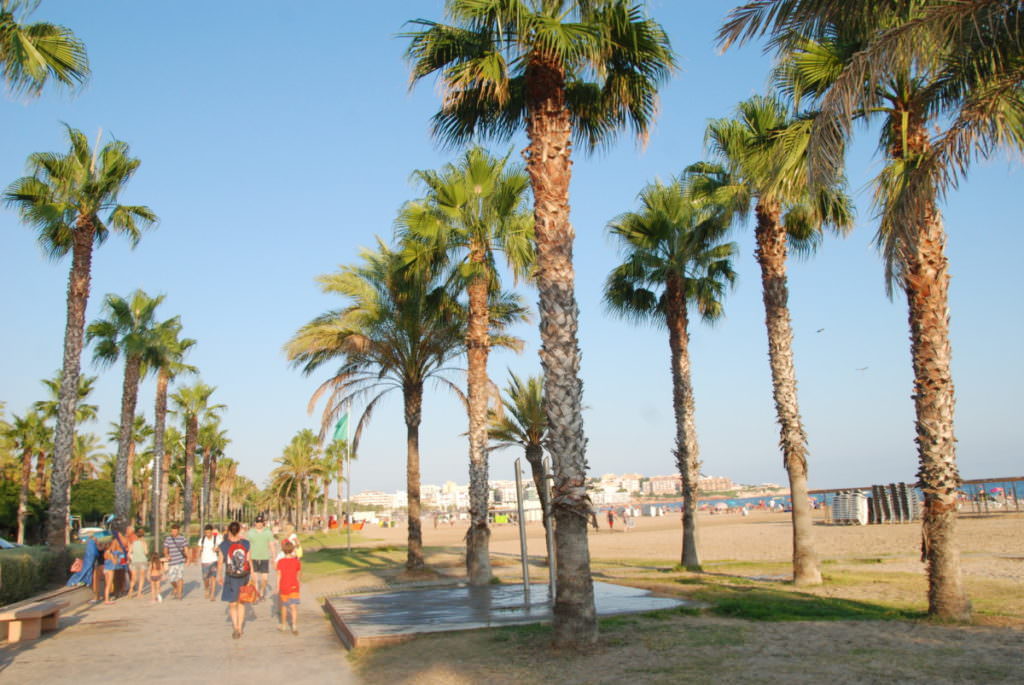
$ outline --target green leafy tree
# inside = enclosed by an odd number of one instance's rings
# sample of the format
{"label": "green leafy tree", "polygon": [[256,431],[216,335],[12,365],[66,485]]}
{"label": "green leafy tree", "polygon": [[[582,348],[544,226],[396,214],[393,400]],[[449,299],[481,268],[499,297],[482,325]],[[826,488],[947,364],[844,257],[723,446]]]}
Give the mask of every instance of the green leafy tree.
{"label": "green leafy tree", "polygon": [[101,479],[84,480],[74,485],[71,491],[71,512],[81,517],[83,522],[99,522],[109,513],[113,510],[115,497],[113,480]]}
{"label": "green leafy tree", "polygon": [[72,457],[70,482],[72,487],[79,482],[96,478],[98,473],[97,466],[99,454],[105,445],[95,433],[84,433],[78,432],[75,436]]}
{"label": "green leafy tree", "polygon": [[448,0],[444,6],[448,24],[421,19],[411,22],[422,30],[407,34],[411,41],[407,52],[414,82],[438,73],[445,93],[441,109],[434,118],[434,134],[453,146],[480,138],[507,139],[524,128],[529,142],[524,153],[533,191],[541,336],[550,450],[554,468],[558,590],[554,610],[555,645],[566,646],[594,643],[597,633],[587,535],[586,459],[582,415],[582,385],[579,378],[578,309],[575,296],[572,257],[573,230],[569,218],[572,137],[593,147],[609,142],[617,131],[628,125],[643,139],[655,114],[657,89],[675,64],[667,36],[659,24],[645,16],[642,5],[631,0]]}
{"label": "green leafy tree", "polygon": [[13,415],[13,422],[8,430],[7,437],[13,444],[13,450],[21,455],[21,466],[17,515],[17,544],[25,544],[26,528],[29,512],[29,499],[33,457],[45,453],[50,444],[50,436],[42,415],[36,411],[30,411],[23,417]]}
{"label": "green leafy tree", "polygon": [[93,358],[100,366],[111,366],[123,356],[124,365],[115,486],[115,515],[122,525],[131,520],[134,466],[134,447],[137,443],[132,434],[134,425],[139,385],[145,372],[156,358],[162,334],[156,316],[156,310],[165,296],[151,297],[141,290],[136,290],[127,299],[109,293],[104,300],[103,317],[90,324],[86,331],[86,341],[95,343]]}
{"label": "green leafy tree", "polygon": [[75,86],[85,81],[89,74],[89,67],[85,46],[68,28],[44,22],[25,23],[27,17],[39,2],[30,0],[0,0],[0,71],[9,90],[35,97],[39,95],[47,82],[54,80],[65,86]]}
{"label": "green leafy tree", "polygon": [[469,424],[469,478],[470,526],[466,536],[466,558],[468,579],[471,585],[485,585],[491,581],[488,516],[487,405],[492,394],[487,369],[489,350],[490,312],[489,301],[491,293],[501,293],[496,253],[503,253],[506,262],[516,276],[525,277],[534,260],[532,245],[532,218],[525,205],[530,181],[520,166],[508,164],[508,158],[495,158],[479,147],[472,147],[456,162],[436,171],[418,170],[414,175],[426,189],[425,197],[404,205],[397,222],[401,236],[418,260],[453,262],[456,268],[455,282],[468,296],[468,319],[466,342],[468,364],[467,389]]}
{"label": "green leafy tree", "polygon": [[29,175],[16,180],[5,190],[5,205],[17,208],[22,221],[38,230],[40,244],[51,257],[57,259],[71,253],[72,259],[68,288],[61,385],[51,475],[51,496],[48,514],[47,539],[51,546],[61,548],[67,544],[70,466],[86,312],[90,284],[93,247],[104,241],[112,230],[126,236],[133,246],[139,241],[142,230],[156,221],[156,216],[148,207],[123,205],[118,202],[119,195],[141,163],[130,156],[127,143],[115,140],[100,148],[99,141],[92,150],[81,131],[66,127],[71,149],[66,153],[34,153],[28,158]]}
{"label": "green leafy tree", "polygon": [[884,257],[887,289],[902,289],[908,300],[920,484],[925,497],[921,544],[929,578],[929,613],[945,619],[969,619],[972,608],[962,581],[959,553],[954,543],[959,475],[956,461],[948,293],[950,279],[939,197],[962,177],[975,157],[985,158],[998,147],[1024,150],[1024,54],[1018,4],[987,1],[976,2],[838,3],[825,0],[786,1],[747,4],[735,10],[718,36],[724,45],[767,33],[781,58],[783,79],[794,98],[810,98],[820,110],[812,128],[810,168],[814,182],[825,183],[842,171],[844,147],[856,118],[881,119],[880,148],[886,156],[886,166],[875,182],[880,221],[877,240]]}
{"label": "green leafy tree", "polygon": [[707,324],[722,316],[724,294],[737,278],[731,263],[738,249],[734,243],[723,242],[730,225],[731,213],[727,207],[693,195],[681,179],[667,184],[657,182],[646,187],[640,194],[641,210],[618,215],[609,225],[609,233],[619,240],[624,259],[610,274],[605,285],[604,298],[609,310],[626,319],[663,325],[668,329],[672,371],[673,409],[676,422],[675,463],[681,475],[684,501],[681,563],[688,569],[699,570],[696,507],[700,469],[689,345],[689,307],[693,307]]}
{"label": "green leafy tree", "polygon": [[790,485],[792,504],[794,582],[798,584],[820,584],[821,576],[813,541],[813,525],[807,492],[807,438],[800,413],[792,345],[793,336],[788,301],[787,255],[790,248],[799,253],[810,253],[819,242],[823,226],[844,233],[852,227],[852,206],[840,178],[834,186],[813,191],[807,179],[807,120],[790,116],[783,104],[774,98],[757,96],[738,104],[735,118],[712,120],[705,134],[713,155],[722,165],[699,163],[688,168],[694,193],[701,194],[745,217],[753,206],[758,263],[760,267],[774,401],[780,430],[780,445]]}

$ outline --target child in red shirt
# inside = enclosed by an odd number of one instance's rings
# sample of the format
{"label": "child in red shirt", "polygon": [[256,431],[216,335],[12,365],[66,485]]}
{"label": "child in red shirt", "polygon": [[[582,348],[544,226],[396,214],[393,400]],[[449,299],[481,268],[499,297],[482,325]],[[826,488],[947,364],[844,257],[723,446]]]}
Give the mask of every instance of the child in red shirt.
{"label": "child in red shirt", "polygon": [[276,568],[279,584],[280,625],[278,629],[284,633],[287,629],[287,615],[291,616],[292,633],[298,636],[297,620],[300,597],[300,582],[301,562],[295,554],[295,545],[289,540],[285,540],[282,544],[282,549],[284,556],[277,561]]}

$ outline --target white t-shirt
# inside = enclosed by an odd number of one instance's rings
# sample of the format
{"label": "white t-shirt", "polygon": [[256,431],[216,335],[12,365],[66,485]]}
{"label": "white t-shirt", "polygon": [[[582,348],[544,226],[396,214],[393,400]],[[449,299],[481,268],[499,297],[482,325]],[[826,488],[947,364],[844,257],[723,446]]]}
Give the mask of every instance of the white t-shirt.
{"label": "white t-shirt", "polygon": [[201,552],[200,561],[203,564],[216,563],[218,559],[217,552],[217,548],[224,538],[219,533],[211,537],[203,536],[200,541]]}

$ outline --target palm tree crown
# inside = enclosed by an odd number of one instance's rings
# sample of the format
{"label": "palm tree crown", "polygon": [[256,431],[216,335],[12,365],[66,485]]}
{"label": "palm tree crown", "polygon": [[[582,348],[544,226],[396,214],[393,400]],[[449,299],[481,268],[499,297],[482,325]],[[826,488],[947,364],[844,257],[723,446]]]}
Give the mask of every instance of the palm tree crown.
{"label": "palm tree crown", "polygon": [[89,76],[89,66],[85,46],[70,30],[62,26],[41,22],[26,24],[24,20],[37,3],[26,0],[0,0],[0,71],[8,88],[12,91],[37,96],[49,80],[55,80],[65,86],[72,86],[82,83]]}

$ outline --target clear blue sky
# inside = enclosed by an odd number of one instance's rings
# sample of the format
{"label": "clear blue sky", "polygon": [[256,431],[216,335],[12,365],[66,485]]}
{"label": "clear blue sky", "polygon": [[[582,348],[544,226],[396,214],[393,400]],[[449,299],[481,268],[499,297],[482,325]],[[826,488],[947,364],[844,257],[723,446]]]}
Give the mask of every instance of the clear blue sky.
{"label": "clear blue sky", "polygon": [[[355,260],[359,248],[389,236],[397,207],[418,192],[408,181],[413,169],[438,167],[450,159],[429,137],[428,121],[438,104],[437,88],[426,82],[410,94],[401,25],[413,17],[440,19],[442,2],[174,2],[45,0],[34,16],[71,27],[87,44],[94,74],[76,96],[50,89],[36,102],[6,96],[0,104],[0,185],[23,175],[25,158],[34,151],[64,151],[62,120],[94,137],[99,129],[129,143],[142,164],[121,201],[151,206],[162,219],[133,252],[116,236],[96,251],[88,320],[96,318],[105,293],[126,295],[136,288],[167,295],[161,314],[182,316],[185,334],[200,341],[190,359],[229,409],[223,418],[241,471],[261,484],[294,431],[318,423],[306,413],[306,402],[323,375],[307,378],[287,366],[280,347],[301,324],[338,303],[318,293],[313,278]],[[701,156],[706,120],[727,115],[738,101],[762,91],[770,63],[756,45],[719,55],[712,38],[732,2],[686,3],[659,0],[648,5],[668,31],[682,67],[664,90],[658,120],[646,149],[625,137],[608,152],[592,158],[577,153],[571,190],[590,474],[613,472],[673,473],[668,336],[656,327],[637,328],[605,315],[600,288],[618,256],[604,229],[611,217],[635,207],[635,195],[649,180],[670,177]],[[815,258],[791,263],[790,286],[801,407],[809,437],[811,487],[855,486],[915,478],[916,461],[905,301],[885,298],[881,263],[871,244],[875,228],[868,184],[879,168],[871,132],[859,128],[848,171],[858,206],[858,225],[847,239],[828,238]],[[1024,382],[1020,353],[1024,276],[1016,262],[1024,247],[1019,207],[1022,171],[1004,157],[977,165],[967,184],[946,202],[960,468],[965,477],[1021,475],[1020,418],[1014,398]],[[759,279],[750,225],[737,229],[739,285],[726,302],[726,319],[713,328],[695,325],[690,333],[703,472],[747,482],[785,482],[772,403]],[[16,414],[44,395],[41,380],[60,368],[68,262],[50,263],[12,210],[0,211],[0,317],[0,399]],[[452,398],[432,391],[426,399],[421,441],[424,483],[468,480],[464,414]],[[377,411],[353,472],[355,489],[404,489],[404,432],[399,398]],[[101,405],[101,422],[83,428],[105,434],[118,415],[121,367],[99,372],[85,353],[84,372],[102,374],[95,400]],[[491,375],[503,385],[508,367],[524,374],[538,372],[536,323],[519,330],[528,343],[523,355],[493,354]],[[512,450],[492,455],[493,478],[511,477]],[[139,409],[152,421],[152,380],[141,389]]]}

